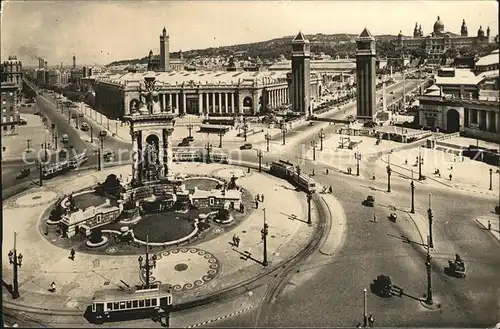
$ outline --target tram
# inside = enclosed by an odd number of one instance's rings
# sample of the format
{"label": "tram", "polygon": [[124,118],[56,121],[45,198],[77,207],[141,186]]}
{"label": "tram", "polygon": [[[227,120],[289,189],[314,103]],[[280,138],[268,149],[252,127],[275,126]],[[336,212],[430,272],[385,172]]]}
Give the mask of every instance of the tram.
{"label": "tram", "polygon": [[270,173],[278,177],[288,180],[292,184],[304,191],[308,193],[312,193],[316,191],[316,185],[314,180],[310,178],[307,174],[301,173],[298,177],[293,163],[286,161],[282,160],[278,160],[271,163],[270,169]]}
{"label": "tram", "polygon": [[88,155],[87,157],[86,153],[81,153],[76,155],[72,158],[68,160],[68,167],[71,169],[75,169],[77,168],[88,161]]}
{"label": "tram", "polygon": [[102,324],[106,321],[114,320],[115,321],[145,318],[159,318],[163,326],[168,326],[169,315],[172,307],[172,299],[171,286],[167,284],[152,284],[149,288],[137,287],[130,287],[122,289],[107,289],[96,291],[93,298],[92,305],[92,319],[95,324]]}

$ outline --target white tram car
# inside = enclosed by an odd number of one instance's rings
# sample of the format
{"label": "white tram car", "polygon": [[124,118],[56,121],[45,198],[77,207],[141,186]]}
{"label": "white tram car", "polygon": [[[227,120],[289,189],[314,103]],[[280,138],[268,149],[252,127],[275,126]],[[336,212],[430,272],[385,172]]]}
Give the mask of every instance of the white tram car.
{"label": "white tram car", "polygon": [[282,160],[278,160],[271,163],[270,169],[270,173],[278,177],[285,179],[307,193],[316,191],[316,186],[315,181],[311,179],[308,175],[302,173],[298,176],[293,163],[286,161]]}
{"label": "white tram car", "polygon": [[93,298],[92,305],[92,311],[93,319],[96,324],[101,324],[110,319],[119,320],[134,319],[150,317],[160,317],[161,322],[168,321],[169,313],[172,306],[172,299],[171,286],[167,284],[153,284],[148,288],[136,288],[131,287],[128,289],[109,289],[96,291]]}

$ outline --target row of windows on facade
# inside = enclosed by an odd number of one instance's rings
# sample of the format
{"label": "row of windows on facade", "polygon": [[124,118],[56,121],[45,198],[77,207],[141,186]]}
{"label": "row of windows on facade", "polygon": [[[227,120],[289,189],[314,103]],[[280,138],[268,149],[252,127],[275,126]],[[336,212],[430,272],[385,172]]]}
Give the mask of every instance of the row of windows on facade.
{"label": "row of windows on facade", "polygon": [[14,122],[14,116],[12,115],[10,115],[8,122],[7,119],[8,119],[7,116],[2,116],[2,123],[13,122]]}
{"label": "row of windows on facade", "polygon": [[[106,306],[108,311],[113,310],[122,310],[134,308],[150,307],[155,306],[160,306],[156,304],[158,302],[157,298],[153,298],[149,299],[144,299],[128,301],[114,302],[108,302]],[[168,306],[168,302],[167,300],[167,304]]]}

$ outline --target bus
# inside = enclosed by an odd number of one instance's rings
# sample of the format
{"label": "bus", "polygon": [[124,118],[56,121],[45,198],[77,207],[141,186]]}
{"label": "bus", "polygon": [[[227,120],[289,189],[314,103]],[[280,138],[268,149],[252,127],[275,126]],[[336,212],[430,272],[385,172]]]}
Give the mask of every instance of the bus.
{"label": "bus", "polygon": [[168,326],[169,315],[172,307],[172,300],[171,285],[165,284],[152,284],[147,288],[139,286],[123,288],[124,289],[104,289],[95,292],[92,303],[92,318],[95,324],[102,324],[106,321],[113,320],[119,320],[137,319],[150,317],[159,318],[163,326]]}
{"label": "bus", "polygon": [[200,132],[205,133],[213,133],[215,134],[220,132],[225,133],[227,133],[230,129],[230,127],[229,126],[221,125],[203,124],[201,125],[200,126]]}

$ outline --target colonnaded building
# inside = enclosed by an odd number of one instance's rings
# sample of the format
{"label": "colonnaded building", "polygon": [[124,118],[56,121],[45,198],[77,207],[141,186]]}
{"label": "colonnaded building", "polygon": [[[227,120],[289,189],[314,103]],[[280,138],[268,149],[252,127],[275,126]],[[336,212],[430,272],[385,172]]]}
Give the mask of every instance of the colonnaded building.
{"label": "colonnaded building", "polygon": [[451,32],[445,31],[445,27],[439,16],[433,27],[433,32],[424,37],[424,33],[421,26],[416,22],[413,33],[413,37],[405,37],[400,30],[397,41],[397,49],[408,50],[423,49],[427,54],[430,59],[439,59],[449,49],[453,48],[457,49],[477,44],[486,44],[495,42],[495,39],[491,35],[489,26],[484,32],[482,25],[478,28],[476,36],[469,36],[468,28],[464,19],[462,23],[459,35]]}
{"label": "colonnaded building", "polygon": [[[264,114],[267,110],[291,103],[291,96],[289,92],[292,82],[291,75],[286,72],[266,71],[175,71],[170,64],[169,49],[168,45],[169,39],[164,28],[160,41],[160,58],[157,65],[152,65],[154,70],[143,73],[126,73],[93,77],[91,82],[95,93],[95,109],[110,118],[122,118],[140,105],[140,89],[145,77],[155,77],[157,91],[162,110],[171,111],[176,115],[192,114],[197,115],[207,114],[212,116],[255,115]],[[324,93],[321,75],[307,71],[310,76],[309,82],[310,98],[314,100],[320,97]]]}

